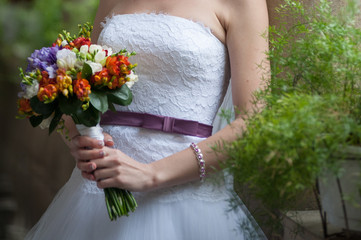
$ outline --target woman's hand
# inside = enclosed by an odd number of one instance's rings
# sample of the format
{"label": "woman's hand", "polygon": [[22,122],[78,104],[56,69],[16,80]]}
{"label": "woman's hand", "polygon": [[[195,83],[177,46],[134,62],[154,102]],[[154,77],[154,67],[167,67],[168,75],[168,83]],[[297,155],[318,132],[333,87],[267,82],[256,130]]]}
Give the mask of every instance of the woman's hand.
{"label": "woman's hand", "polygon": [[77,165],[80,163],[86,163],[85,167],[82,171],[87,172],[85,173],[90,173],[96,169],[96,164],[88,162],[91,159],[95,159],[104,156],[104,153],[102,149],[104,146],[113,147],[114,143],[112,137],[108,134],[104,132],[104,141],[99,140],[85,136],[78,135],[72,138],[72,139],[68,145],[70,149],[71,155],[77,160]]}
{"label": "woman's hand", "polygon": [[[87,179],[97,181],[97,186],[100,188],[105,188],[114,187],[134,191],[145,191],[153,189],[155,186],[155,172],[151,164],[144,164],[136,161],[119,150],[107,147],[105,147],[100,150],[104,152],[100,155],[99,153],[97,158],[93,158],[88,162],[82,161],[78,161],[77,167],[82,170],[82,176]],[[92,165],[96,166],[95,171],[88,171]],[[94,156],[96,156],[97,152],[94,152]]]}
{"label": "woman's hand", "polygon": [[78,136],[74,137],[70,146],[72,156],[77,160],[77,167],[82,171],[82,175],[85,179],[96,181],[99,188],[104,188],[115,187],[125,189],[132,191],[144,191],[152,189],[155,185],[155,177],[154,170],[150,164],[143,164],[136,161],[120,151],[116,149],[111,148],[114,144],[110,135],[104,133],[105,137],[104,142],[85,136]]}

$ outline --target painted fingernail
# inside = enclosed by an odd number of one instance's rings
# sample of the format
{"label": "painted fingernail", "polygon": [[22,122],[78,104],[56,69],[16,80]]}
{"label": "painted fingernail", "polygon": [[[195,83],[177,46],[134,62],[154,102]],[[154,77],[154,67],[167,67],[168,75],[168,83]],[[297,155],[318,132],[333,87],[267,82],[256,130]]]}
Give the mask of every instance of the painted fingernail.
{"label": "painted fingernail", "polygon": [[99,152],[99,155],[100,157],[104,157],[105,154],[104,151],[100,151],[102,152]]}

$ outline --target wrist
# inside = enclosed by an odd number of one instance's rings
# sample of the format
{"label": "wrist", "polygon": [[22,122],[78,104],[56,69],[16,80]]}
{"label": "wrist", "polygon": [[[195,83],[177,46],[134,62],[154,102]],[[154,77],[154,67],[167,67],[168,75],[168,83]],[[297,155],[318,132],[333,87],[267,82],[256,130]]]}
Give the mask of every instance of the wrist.
{"label": "wrist", "polygon": [[158,189],[163,187],[165,181],[164,180],[163,173],[162,175],[160,169],[159,171],[159,166],[157,166],[157,162],[153,162],[149,164],[148,163],[149,171],[149,178],[148,189],[153,190]]}

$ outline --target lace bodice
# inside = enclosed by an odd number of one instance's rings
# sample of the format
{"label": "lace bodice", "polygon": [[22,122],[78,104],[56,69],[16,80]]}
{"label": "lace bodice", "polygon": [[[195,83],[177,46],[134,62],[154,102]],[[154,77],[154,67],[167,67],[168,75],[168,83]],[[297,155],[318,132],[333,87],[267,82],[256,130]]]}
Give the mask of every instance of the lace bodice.
{"label": "lace bodice", "polygon": [[[98,43],[112,47],[114,52],[124,48],[130,51],[135,51],[138,55],[131,57],[131,62],[138,63],[137,72],[139,80],[132,88],[134,99],[131,105],[125,107],[117,106],[118,110],[148,113],[197,121],[208,124],[212,124],[225,93],[229,78],[229,64],[227,50],[224,44],[213,35],[210,29],[199,23],[184,18],[161,14],[142,14],[115,15],[105,21]],[[113,136],[117,148],[140,162],[149,163],[160,159],[187,148],[191,142],[200,142],[200,138],[131,127],[113,126],[103,126],[104,130]],[[224,196],[224,189],[207,180],[205,184],[192,183],[148,193],[134,193],[140,198],[143,194],[157,196],[162,195],[162,200],[167,201],[191,197],[214,200]],[[87,183],[87,191],[94,192],[99,191],[94,184]],[[175,171],[177,166],[173,166]]]}
{"label": "lace bodice", "polygon": [[211,33],[210,29],[199,23],[183,18],[162,14],[128,14],[124,15],[115,15],[107,20],[98,40],[100,44],[111,46],[116,51],[125,48],[129,51],[134,51],[138,54],[130,59],[138,64],[136,70],[140,80],[133,87],[134,99],[132,105],[121,109],[129,111],[143,112],[192,120],[196,120],[203,123],[211,124],[220,105],[220,101],[224,95],[229,77],[229,70],[227,48]]}

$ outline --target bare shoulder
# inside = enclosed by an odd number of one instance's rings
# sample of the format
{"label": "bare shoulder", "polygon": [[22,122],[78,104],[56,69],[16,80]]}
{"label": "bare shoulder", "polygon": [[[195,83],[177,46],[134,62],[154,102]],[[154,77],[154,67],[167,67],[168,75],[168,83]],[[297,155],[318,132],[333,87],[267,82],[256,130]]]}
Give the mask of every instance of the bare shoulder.
{"label": "bare shoulder", "polygon": [[100,0],[99,3],[97,11],[93,25],[94,27],[92,34],[92,38],[93,42],[97,42],[98,38],[102,28],[101,26],[101,22],[103,22],[105,18],[111,11],[117,3],[117,1],[115,0]]}
{"label": "bare shoulder", "polygon": [[249,23],[250,21],[261,22],[268,22],[268,15],[267,4],[266,0],[216,0],[219,7],[219,14],[222,20],[224,28],[227,30],[233,25],[237,25],[243,23]]}
{"label": "bare shoulder", "polygon": [[233,103],[241,109],[249,109],[252,104],[250,104],[253,92],[261,87],[263,75],[258,66],[262,63],[266,63],[267,60],[265,54],[268,49],[268,42],[264,35],[268,29],[268,12],[266,0],[216,0],[224,3],[223,13],[224,19],[224,26],[226,30],[226,42],[229,54],[231,67],[232,86],[233,96]]}

